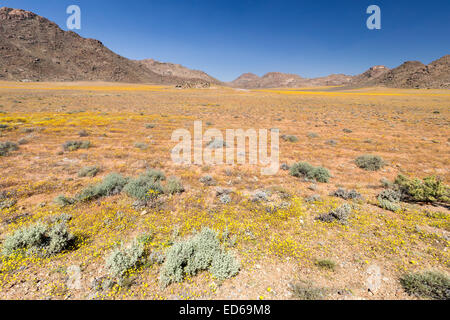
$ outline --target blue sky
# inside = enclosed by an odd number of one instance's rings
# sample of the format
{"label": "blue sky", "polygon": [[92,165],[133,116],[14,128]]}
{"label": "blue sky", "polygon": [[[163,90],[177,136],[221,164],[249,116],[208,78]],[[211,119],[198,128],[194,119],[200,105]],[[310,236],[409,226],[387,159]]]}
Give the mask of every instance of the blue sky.
{"label": "blue sky", "polygon": [[[316,77],[335,73],[358,74],[375,65],[382,64],[393,68],[407,60],[417,60],[428,63],[450,52],[450,0],[343,0],[339,1],[317,0],[278,1],[224,0],[220,1],[210,0],[129,0],[125,1],[103,0],[0,0],[0,6],[5,6],[30,10],[55,22],[66,30],[66,7],[72,4],[79,5],[82,11],[82,29],[77,31],[81,36],[98,39],[115,52],[131,59],[153,58],[161,61],[179,63],[191,68],[202,70],[223,81],[233,80],[245,71],[261,75],[273,71],[295,73],[305,77]],[[379,5],[382,15],[382,30],[367,30],[366,21],[369,16],[366,12],[367,7],[373,4]]]}

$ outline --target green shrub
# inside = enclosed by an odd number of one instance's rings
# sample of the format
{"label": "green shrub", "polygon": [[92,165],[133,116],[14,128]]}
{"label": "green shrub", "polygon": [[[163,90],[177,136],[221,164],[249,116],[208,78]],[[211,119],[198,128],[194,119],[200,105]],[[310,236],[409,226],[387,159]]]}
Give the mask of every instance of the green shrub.
{"label": "green shrub", "polygon": [[79,149],[88,149],[91,145],[89,141],[68,141],[63,144],[63,149],[66,151],[75,151]]}
{"label": "green shrub", "polygon": [[17,151],[18,149],[18,145],[15,143],[8,141],[4,142],[0,142],[0,156],[5,156],[9,155],[10,152]]}
{"label": "green shrub", "polygon": [[318,138],[319,136],[318,134],[313,132],[309,132],[308,134],[307,132],[307,137],[312,139],[314,138]]}
{"label": "green shrub", "polygon": [[404,275],[400,278],[400,282],[405,291],[410,295],[414,295],[420,297],[441,300],[450,300],[450,278],[446,275],[438,272],[428,271],[429,272],[417,273],[412,273]]}
{"label": "green shrub", "polygon": [[54,203],[61,207],[65,207],[71,205],[75,203],[75,200],[70,198],[68,198],[63,195],[59,195],[54,199]]}
{"label": "green shrub", "polygon": [[290,142],[294,143],[299,141],[298,137],[293,135],[282,135],[281,137],[284,141],[289,142]]}
{"label": "green shrub", "polygon": [[100,172],[100,168],[96,166],[86,166],[88,167],[84,167],[78,172],[78,176],[81,177],[94,177]]}
{"label": "green shrub", "polygon": [[219,280],[224,280],[232,277],[238,273],[240,268],[240,264],[237,261],[234,256],[231,255],[227,252],[221,251],[223,252],[217,252],[212,261],[209,270],[213,276],[215,278]]}
{"label": "green shrub", "polygon": [[335,209],[330,211],[329,213],[320,215],[316,219],[321,221],[330,223],[336,221],[342,224],[346,224],[348,221],[348,217],[350,216],[352,209],[350,205],[346,203],[346,204],[343,205]]}
{"label": "green shrub", "polygon": [[181,282],[186,275],[194,275],[203,270],[209,270],[215,278],[222,280],[232,277],[238,273],[240,266],[238,261],[229,253],[225,251],[220,242],[216,233],[210,229],[204,228],[201,232],[186,240],[177,242],[167,250],[166,260],[161,270],[160,280],[161,285],[165,287],[174,282]]}
{"label": "green shrub", "polygon": [[352,200],[359,200],[363,199],[362,195],[355,190],[348,190],[341,188],[338,189],[329,195],[341,198],[347,200],[351,199]]}
{"label": "green shrub", "polygon": [[165,193],[173,195],[174,194],[178,193],[182,193],[185,191],[184,187],[179,179],[175,178],[169,178],[165,187]]}
{"label": "green shrub", "polygon": [[117,173],[112,173],[105,177],[102,182],[98,183],[99,184],[89,186],[76,196],[76,200],[81,201],[88,201],[96,199],[104,196],[108,196],[115,195],[119,194],[127,183],[128,179]]}
{"label": "green shrub", "polygon": [[400,174],[396,179],[394,183],[401,193],[403,198],[408,201],[423,202],[432,203],[441,202],[446,204],[450,203],[450,190],[449,186],[445,185],[440,179],[434,176],[428,177],[422,180],[416,178],[414,179],[410,179]]}
{"label": "green shrub", "polygon": [[325,269],[333,270],[334,271],[336,267],[336,263],[333,261],[328,259],[324,259],[322,260],[317,260],[315,264],[319,267]]}
{"label": "green shrub", "polygon": [[372,155],[365,155],[358,157],[355,161],[355,162],[358,167],[367,171],[377,171],[381,169],[385,164],[383,159],[381,157]]}
{"label": "green shrub", "polygon": [[331,176],[328,170],[322,167],[315,167],[310,164],[306,162],[298,162],[300,163],[293,164],[290,169],[290,175],[297,177],[303,177],[309,180],[314,180],[320,182],[327,183]]}
{"label": "green shrub", "polygon": [[302,283],[297,283],[293,285],[291,285],[291,289],[295,297],[301,300],[320,300],[324,299],[326,292],[326,290],[322,288],[318,288],[313,285],[312,283],[308,282],[300,282]]}
{"label": "green shrub", "polygon": [[146,127],[148,129],[152,129],[156,127],[156,125],[154,124],[146,124],[145,128]]}
{"label": "green shrub", "polygon": [[401,199],[401,193],[398,191],[394,189],[385,189],[377,196],[378,200],[386,200],[390,202],[399,202]]}
{"label": "green shrub", "polygon": [[124,192],[129,196],[135,198],[139,200],[150,200],[154,198],[163,193],[163,189],[159,181],[165,180],[165,176],[161,171],[155,170],[149,170],[144,174],[135,179],[131,179],[124,188]]}
{"label": "green shrub", "polygon": [[378,206],[383,209],[395,212],[400,210],[401,208],[400,204],[399,203],[401,199],[401,194],[400,192],[396,190],[391,188],[392,189],[387,189],[382,191],[377,197],[378,202]]}
{"label": "green shrub", "polygon": [[70,248],[75,238],[68,230],[66,224],[64,222],[49,226],[41,223],[37,223],[17,230],[13,233],[7,236],[3,244],[3,248],[2,252],[5,256],[9,256],[20,250],[26,250],[31,253],[40,253],[46,256],[54,255]]}
{"label": "green shrub", "polygon": [[317,167],[313,169],[312,175],[317,182],[326,183],[328,183],[331,176],[329,172],[326,168],[322,167]]}
{"label": "green shrub", "polygon": [[136,144],[135,142],[135,147],[139,149],[144,150],[148,149],[149,146],[145,143],[141,142],[137,142]]}
{"label": "green shrub", "polygon": [[378,205],[380,208],[394,212],[398,211],[402,208],[401,207],[398,202],[394,202],[387,200],[379,198],[378,199]]}
{"label": "green shrub", "polygon": [[125,277],[127,272],[132,269],[137,267],[145,262],[145,256],[144,258],[145,250],[144,245],[136,240],[127,247],[117,248],[110,254],[106,260],[106,266],[111,276],[115,277],[120,279]]}

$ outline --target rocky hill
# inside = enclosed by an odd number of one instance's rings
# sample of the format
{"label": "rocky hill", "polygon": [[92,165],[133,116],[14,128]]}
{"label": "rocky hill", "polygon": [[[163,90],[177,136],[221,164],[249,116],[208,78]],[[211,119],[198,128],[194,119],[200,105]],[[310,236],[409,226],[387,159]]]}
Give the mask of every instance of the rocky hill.
{"label": "rocky hill", "polygon": [[248,88],[281,88],[285,87],[290,88],[301,87],[324,86],[345,85],[353,78],[350,76],[341,74],[337,75],[331,75],[324,77],[308,79],[295,74],[289,74],[277,72],[270,72],[261,77],[251,73],[242,74],[239,78],[227,84],[233,87],[250,89]]}
{"label": "rocky hill", "polygon": [[450,88],[450,55],[447,55],[427,65],[417,61],[409,61],[377,78],[373,81],[369,82],[369,84],[377,85],[381,85],[389,87],[402,88]]}
{"label": "rocky hill", "polygon": [[133,82],[168,83],[176,83],[180,81],[177,77],[160,75],[146,68],[142,68],[139,63],[127,59],[116,54],[107,48],[98,40],[81,38],[77,33],[64,31],[54,23],[29,11],[1,7],[0,12],[0,79],[7,80],[56,81],[78,81],[87,80]]}
{"label": "rocky hill", "polygon": [[297,75],[272,72],[267,74],[262,77],[249,73],[242,75],[237,79],[229,83],[229,86],[243,88],[266,88],[289,87],[330,86],[358,87],[377,86],[382,86],[396,88],[450,88],[450,55],[447,55],[427,65],[417,61],[409,61],[392,70],[384,66],[380,65],[372,67],[363,73],[355,76],[341,74],[309,79],[301,77]]}
{"label": "rocky hill", "polygon": [[152,59],[147,59],[138,61],[147,68],[153,72],[159,75],[169,77],[174,76],[183,79],[193,79],[202,80],[212,84],[221,84],[221,82],[202,71],[198,70],[193,70],[178,64],[160,62]]}

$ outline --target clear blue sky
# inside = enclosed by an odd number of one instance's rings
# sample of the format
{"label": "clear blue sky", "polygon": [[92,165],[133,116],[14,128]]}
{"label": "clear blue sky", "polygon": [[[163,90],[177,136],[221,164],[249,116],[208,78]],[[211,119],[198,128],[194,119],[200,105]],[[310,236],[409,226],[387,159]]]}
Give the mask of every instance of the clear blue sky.
{"label": "clear blue sky", "polygon": [[[98,39],[115,52],[131,59],[153,58],[161,61],[179,63],[191,68],[202,70],[224,81],[232,80],[245,72],[252,72],[259,75],[272,71],[295,73],[305,77],[316,77],[335,73],[358,74],[373,65],[382,64],[393,68],[407,60],[417,60],[428,63],[450,52],[450,0],[343,0],[339,1],[315,0],[279,1],[223,0],[139,0],[114,1],[108,0],[0,0],[0,6],[5,6],[30,10],[51,20],[66,30],[66,7],[71,4],[80,5],[82,12],[82,28],[78,33],[82,36]],[[368,30],[366,26],[366,8],[372,4],[380,6],[382,14],[382,30]]]}

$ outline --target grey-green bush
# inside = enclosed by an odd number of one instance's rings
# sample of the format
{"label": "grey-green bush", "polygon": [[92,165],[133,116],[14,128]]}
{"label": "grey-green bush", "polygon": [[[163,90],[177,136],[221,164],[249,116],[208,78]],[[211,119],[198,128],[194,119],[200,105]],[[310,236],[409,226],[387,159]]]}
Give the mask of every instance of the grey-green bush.
{"label": "grey-green bush", "polygon": [[9,141],[5,141],[7,142],[0,142],[0,156],[6,156],[10,153],[14,151],[17,151],[19,148],[17,144]]}
{"label": "grey-green bush", "polygon": [[419,297],[440,300],[450,300],[450,278],[446,275],[439,272],[429,271],[428,272],[418,273],[411,273],[403,275],[400,279],[400,282],[405,291],[410,295],[414,295]]}
{"label": "grey-green bush", "polygon": [[148,147],[148,144],[141,142],[137,142],[136,144],[135,142],[135,147],[139,149],[144,150],[148,149],[149,145]]}
{"label": "grey-green bush", "polygon": [[67,198],[67,197],[63,195],[59,195],[54,199],[54,203],[61,207],[65,207],[71,205],[75,203],[75,200],[71,198]]}
{"label": "grey-green bush", "polygon": [[309,180],[313,180],[319,182],[326,183],[330,180],[331,175],[327,169],[322,167],[315,167],[310,164],[306,162],[300,162],[291,166],[290,171],[290,175],[297,177],[303,177]]}
{"label": "grey-green bush", "polygon": [[329,213],[318,216],[316,219],[321,221],[330,223],[336,221],[342,224],[346,224],[348,220],[348,218],[351,213],[352,209],[350,205],[346,203],[346,204],[343,205],[335,209],[330,211]]}
{"label": "grey-green bush", "polygon": [[66,151],[75,151],[79,149],[88,149],[91,145],[92,144],[88,141],[68,141],[63,144],[63,149]]}
{"label": "grey-green bush", "polygon": [[48,226],[42,223],[37,223],[17,230],[13,233],[7,236],[3,244],[2,255],[9,256],[20,250],[26,250],[31,253],[39,253],[48,256],[57,254],[67,249],[72,245],[75,238],[74,235],[69,232],[65,223],[61,222],[52,226]]}
{"label": "grey-green bush", "polygon": [[81,177],[94,177],[100,172],[100,168],[96,166],[86,166],[88,167],[84,167],[78,172],[78,176]]}
{"label": "grey-green bush", "polygon": [[165,180],[165,176],[161,171],[155,170],[149,170],[144,174],[135,179],[131,179],[124,188],[124,192],[129,196],[135,198],[139,200],[150,200],[155,198],[159,195],[163,193],[163,189],[159,181]]}
{"label": "grey-green bush", "polygon": [[377,171],[381,169],[385,164],[384,160],[381,157],[372,155],[364,155],[359,157],[355,160],[355,164],[360,168],[367,171]]}
{"label": "grey-green bush", "polygon": [[81,201],[88,201],[96,199],[105,196],[109,196],[119,194],[127,183],[128,183],[128,179],[119,174],[115,173],[111,173],[103,179],[103,181],[95,185],[92,185],[83,190],[76,196],[76,200]]}
{"label": "grey-green bush", "polygon": [[378,205],[380,208],[394,212],[395,212],[401,209],[401,207],[398,202],[394,202],[387,200],[378,198]]}
{"label": "grey-green bush", "polygon": [[107,257],[106,262],[106,267],[111,276],[118,278],[123,278],[130,269],[137,267],[144,262],[145,256],[144,258],[145,249],[143,244],[135,239],[128,247],[117,248]]}
{"label": "grey-green bush", "polygon": [[326,294],[326,290],[322,288],[315,287],[311,282],[302,282],[291,285],[291,290],[296,297],[301,300],[320,300],[324,298]]}
{"label": "grey-green bush", "polygon": [[182,193],[186,190],[185,189],[180,180],[174,177],[170,178],[169,178],[165,187],[165,193],[167,194],[174,195],[172,194]]}
{"label": "grey-green bush", "polygon": [[209,270],[215,278],[222,280],[232,277],[238,273],[240,266],[239,262],[223,248],[216,233],[208,228],[204,228],[201,232],[183,241],[179,241],[169,248],[166,255],[166,260],[161,270],[160,279],[161,285],[165,287],[174,282],[181,282],[186,275],[194,275],[203,270]]}
{"label": "grey-green bush", "polygon": [[392,202],[399,202],[401,199],[401,193],[398,191],[394,189],[385,189],[377,196],[378,200],[386,200]]}
{"label": "grey-green bush", "polygon": [[299,141],[298,137],[294,135],[282,135],[281,137],[284,141],[289,142],[290,142],[294,143]]}

